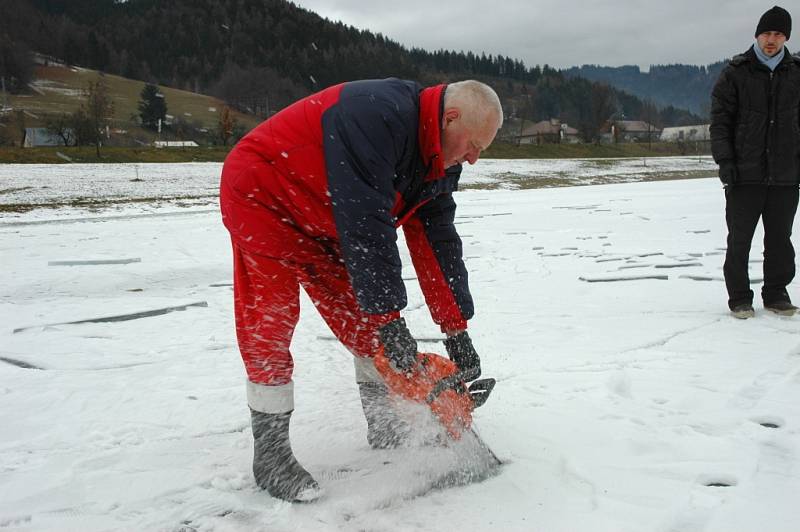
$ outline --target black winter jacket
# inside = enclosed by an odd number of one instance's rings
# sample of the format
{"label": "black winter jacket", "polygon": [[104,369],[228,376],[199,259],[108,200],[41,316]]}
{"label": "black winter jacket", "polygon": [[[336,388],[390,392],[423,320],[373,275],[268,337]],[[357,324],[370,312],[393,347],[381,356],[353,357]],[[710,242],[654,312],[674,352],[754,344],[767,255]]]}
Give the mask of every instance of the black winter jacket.
{"label": "black winter jacket", "polygon": [[746,52],[733,58],[721,74],[713,89],[710,128],[712,153],[715,161],[721,166],[735,163],[737,175],[736,184],[797,185],[800,181],[800,58],[792,56],[787,49],[784,58],[773,72],[759,61],[752,47]]}

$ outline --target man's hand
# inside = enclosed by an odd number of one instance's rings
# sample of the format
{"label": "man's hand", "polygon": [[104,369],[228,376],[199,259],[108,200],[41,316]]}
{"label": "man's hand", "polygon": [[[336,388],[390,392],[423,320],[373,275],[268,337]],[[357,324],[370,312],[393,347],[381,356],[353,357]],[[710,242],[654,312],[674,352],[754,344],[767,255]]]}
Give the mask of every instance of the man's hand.
{"label": "man's hand", "polygon": [[379,338],[384,347],[384,353],[396,370],[408,373],[413,368],[417,361],[417,342],[412,336],[403,318],[399,318],[379,328]]}
{"label": "man's hand", "polygon": [[450,359],[455,362],[458,367],[461,371],[472,369],[477,369],[477,373],[472,378],[476,378],[480,376],[481,369],[480,364],[480,358],[473,346],[467,331],[463,331],[455,335],[449,336],[444,342],[445,346]]}
{"label": "man's hand", "polygon": [[737,182],[738,174],[735,162],[725,160],[727,161],[721,161],[719,165],[719,178],[723,185],[728,186],[734,185]]}

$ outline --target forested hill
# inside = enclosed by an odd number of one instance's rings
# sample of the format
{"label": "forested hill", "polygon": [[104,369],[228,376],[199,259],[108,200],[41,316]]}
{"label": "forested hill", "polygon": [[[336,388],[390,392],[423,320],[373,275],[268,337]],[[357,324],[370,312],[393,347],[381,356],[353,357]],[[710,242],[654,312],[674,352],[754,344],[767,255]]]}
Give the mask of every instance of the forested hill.
{"label": "forested hill", "polygon": [[568,77],[582,77],[593,81],[605,83],[646,100],[650,99],[658,106],[672,106],[689,110],[704,117],[708,115],[711,91],[716,80],[728,61],[724,61],[705,66],[681,65],[653,65],[648,72],[643,72],[636,66],[609,67],[589,65],[567,69],[561,72]]}
{"label": "forested hill", "polygon": [[[217,96],[243,109],[266,115],[315,90],[346,80],[394,76],[415,79],[425,84],[475,77],[488,82],[498,91],[509,114],[529,120],[558,118],[579,128],[588,141],[595,134],[602,122],[613,116],[647,120],[663,126],[698,122],[701,118],[675,108],[656,110],[631,95],[580,79],[570,79],[548,66],[527,66],[521,61],[510,57],[439,50],[432,52],[403,46],[379,34],[335,22],[283,0],[0,0],[0,35],[8,35],[13,59],[33,50],[75,64],[136,79]],[[14,78],[14,60],[0,62],[8,78]]]}

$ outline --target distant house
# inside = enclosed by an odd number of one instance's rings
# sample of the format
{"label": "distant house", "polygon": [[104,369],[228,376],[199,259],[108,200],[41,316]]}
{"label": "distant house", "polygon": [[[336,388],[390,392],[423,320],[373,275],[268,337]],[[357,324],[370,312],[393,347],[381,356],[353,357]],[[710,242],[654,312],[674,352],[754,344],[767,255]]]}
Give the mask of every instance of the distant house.
{"label": "distant house", "polygon": [[580,142],[579,133],[577,129],[571,127],[557,119],[551,119],[532,124],[523,128],[519,135],[516,136],[516,141],[520,144],[532,144],[555,143],[575,143]]}
{"label": "distant house", "polygon": [[[64,141],[60,136],[45,128],[26,128],[23,146],[24,148],[51,146],[64,146]],[[72,136],[72,132],[69,130],[68,135]]]}
{"label": "distant house", "polygon": [[612,142],[639,142],[656,141],[660,140],[661,130],[655,126],[644,121],[634,121],[618,120],[610,124],[610,128],[605,136],[604,140]]}
{"label": "distant house", "polygon": [[672,127],[668,127],[664,128],[661,134],[660,140],[666,142],[693,141],[705,141],[710,139],[710,124],[700,124],[698,125]]}
{"label": "distant house", "polygon": [[189,141],[155,141],[153,145],[157,148],[164,148],[187,147],[200,147],[195,141]]}

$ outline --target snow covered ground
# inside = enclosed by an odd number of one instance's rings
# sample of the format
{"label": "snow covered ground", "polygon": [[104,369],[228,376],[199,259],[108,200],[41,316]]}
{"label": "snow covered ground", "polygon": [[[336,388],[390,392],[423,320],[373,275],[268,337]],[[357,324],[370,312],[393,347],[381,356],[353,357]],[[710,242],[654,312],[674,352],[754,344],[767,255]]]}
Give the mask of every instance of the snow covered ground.
{"label": "snow covered ground", "polygon": [[[0,164],[0,209],[5,211],[26,212],[39,207],[48,207],[51,215],[65,209],[73,216],[78,208],[88,214],[102,210],[128,211],[133,202],[137,212],[152,211],[171,206],[186,208],[216,203],[221,163],[143,164],[86,164],[52,165]],[[480,160],[477,165],[465,167],[460,184],[463,189],[475,188],[488,189],[500,188],[511,189],[625,182],[688,177],[708,177],[716,174],[716,166],[710,157],[665,157],[666,158],[530,160]],[[15,216],[15,220],[38,217],[40,212]]]}
{"label": "snow covered ground", "polygon": [[[242,368],[233,333],[229,242],[212,203],[218,165],[138,165],[139,182],[132,165],[96,167],[81,185],[63,177],[78,166],[26,167],[0,166],[1,204],[60,202],[60,208],[2,214],[0,229],[0,531],[79,530],[269,530],[437,530],[730,532],[798,530],[800,481],[800,319],[767,315],[757,303],[755,319],[739,322],[728,315],[721,269],[725,242],[723,193],[715,178],[528,190],[468,190],[457,194],[458,216],[477,312],[469,327],[487,375],[499,379],[491,400],[476,413],[476,428],[505,463],[499,475],[483,482],[408,499],[415,482],[436,464],[414,464],[410,453],[369,450],[349,353],[337,344],[306,298],[294,341],[296,406],[291,433],[296,454],[327,490],[327,498],[306,506],[281,503],[256,490],[250,473],[251,439]],[[546,175],[582,165],[567,161],[488,161],[467,169],[465,180],[475,183],[536,166]],[[438,337],[414,280],[409,282],[408,322],[419,337]],[[124,321],[73,322],[177,307],[181,310]],[[753,280],[760,279],[760,230],[751,256]],[[60,199],[107,197],[120,201],[72,206]],[[155,202],[147,198],[181,196],[203,200]],[[125,188],[145,184],[153,189],[138,195]],[[441,344],[423,343],[423,348],[443,352]],[[648,168],[671,162],[648,159]],[[800,301],[796,282],[789,291]]]}

